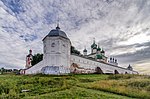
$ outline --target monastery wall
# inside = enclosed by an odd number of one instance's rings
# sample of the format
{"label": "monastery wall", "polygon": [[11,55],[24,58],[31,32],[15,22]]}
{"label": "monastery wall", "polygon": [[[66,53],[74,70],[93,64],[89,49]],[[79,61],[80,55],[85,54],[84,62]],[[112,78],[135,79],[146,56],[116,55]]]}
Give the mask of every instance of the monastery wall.
{"label": "monastery wall", "polygon": [[[120,67],[105,63],[103,63],[93,60],[89,58],[83,57],[84,56],[71,55],[70,63],[71,61],[70,68],[70,72],[68,68],[67,69],[61,66],[45,66],[44,64],[44,60],[33,66],[25,70],[25,74],[35,74],[39,73],[50,74],[64,74],[66,72],[70,73],[71,70],[71,73],[95,73],[97,67],[101,69],[102,73],[106,73],[115,74],[115,70],[120,74],[127,74],[125,73],[132,74],[139,74],[135,71],[132,71],[125,68]],[[72,64],[76,64],[76,66],[72,66]],[[45,68],[43,71],[43,67]],[[55,72],[56,71],[58,72]]]}
{"label": "monastery wall", "polygon": [[[72,65],[71,69],[72,67],[72,71],[70,72],[75,72],[77,71],[81,73],[94,73],[96,68],[99,67],[102,71],[104,73],[109,73],[114,74],[116,69],[118,73],[121,74],[127,74],[125,73],[132,74],[137,74],[137,72],[129,70],[125,68],[120,67],[105,63],[102,63],[88,58],[80,56],[75,55],[71,55],[71,64],[75,63],[75,64],[79,65],[75,67],[75,66],[73,67]],[[76,71],[73,71],[74,68]]]}
{"label": "monastery wall", "polygon": [[43,59],[42,61],[35,65],[25,70],[25,74],[34,74],[43,73],[41,72],[42,66],[44,66],[44,64]]}
{"label": "monastery wall", "polygon": [[42,60],[42,61],[35,65],[25,70],[25,74],[36,74],[40,73],[45,74],[53,74],[58,75],[63,74],[70,73],[70,69],[66,67],[62,66],[49,66],[47,65],[46,67],[44,60]]}

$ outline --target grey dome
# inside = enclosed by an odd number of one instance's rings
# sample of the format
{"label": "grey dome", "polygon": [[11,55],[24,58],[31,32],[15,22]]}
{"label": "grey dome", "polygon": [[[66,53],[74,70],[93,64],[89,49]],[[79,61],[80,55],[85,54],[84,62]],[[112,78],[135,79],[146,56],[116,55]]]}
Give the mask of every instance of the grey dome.
{"label": "grey dome", "polygon": [[65,32],[60,30],[60,29],[57,25],[56,29],[51,30],[47,36],[51,37],[56,36],[60,36],[68,39],[68,38]]}

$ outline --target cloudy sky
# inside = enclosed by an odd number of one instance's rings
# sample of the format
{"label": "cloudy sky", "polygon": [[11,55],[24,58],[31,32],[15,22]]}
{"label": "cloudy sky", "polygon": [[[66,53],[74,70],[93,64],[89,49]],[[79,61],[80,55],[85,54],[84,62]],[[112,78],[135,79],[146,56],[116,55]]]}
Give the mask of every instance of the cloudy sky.
{"label": "cloudy sky", "polygon": [[108,57],[111,56],[118,58],[119,64],[123,67],[127,67],[130,63],[138,72],[146,74],[150,74],[150,0],[0,0],[0,67],[11,68],[24,68],[25,64],[25,57],[28,53],[28,49],[32,49],[34,53],[42,53],[43,51],[42,39],[48,34],[50,30],[56,27],[57,21],[59,17],[60,22],[60,26],[62,30],[66,32],[72,43],[78,50],[82,51],[86,45],[87,49],[90,54],[90,46],[95,38],[96,42],[105,50]]}

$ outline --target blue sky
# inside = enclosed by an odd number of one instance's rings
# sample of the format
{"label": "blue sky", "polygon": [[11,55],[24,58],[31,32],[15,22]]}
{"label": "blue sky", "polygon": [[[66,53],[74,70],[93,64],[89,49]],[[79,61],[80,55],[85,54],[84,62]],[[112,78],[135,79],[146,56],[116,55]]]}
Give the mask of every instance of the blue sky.
{"label": "blue sky", "polygon": [[57,21],[59,17],[60,22],[60,26],[62,30],[66,32],[72,43],[78,50],[82,51],[86,45],[87,49],[90,54],[90,46],[94,38],[96,39],[96,43],[99,43],[102,48],[106,51],[106,56],[113,56],[117,58],[121,67],[127,67],[130,63],[133,67],[133,68],[141,73],[150,74],[150,12],[150,0],[0,0],[0,54],[0,67],[15,68],[24,68],[25,64],[25,57],[28,53],[28,49],[32,49],[34,53],[42,53],[43,51],[42,39],[48,34],[50,30],[56,27]]}

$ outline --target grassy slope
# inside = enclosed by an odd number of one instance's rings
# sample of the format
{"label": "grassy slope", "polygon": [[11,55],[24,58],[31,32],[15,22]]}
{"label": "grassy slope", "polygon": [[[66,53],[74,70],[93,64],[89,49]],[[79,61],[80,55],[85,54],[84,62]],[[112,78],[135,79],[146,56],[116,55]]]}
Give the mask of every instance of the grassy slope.
{"label": "grassy slope", "polygon": [[[68,75],[62,76],[42,75],[31,75],[27,76],[23,75],[0,75],[0,98],[10,98],[10,99],[14,98],[18,99],[22,98],[27,99],[41,99],[60,98],[58,99],[65,98],[86,98],[91,99],[95,98],[108,99],[128,99],[135,98],[146,99],[150,99],[150,78],[149,76],[131,75],[100,75],[96,74],[90,75],[92,74],[88,75]],[[22,89],[26,89],[30,91],[31,92],[21,92]]]}

